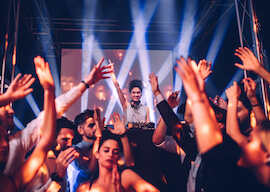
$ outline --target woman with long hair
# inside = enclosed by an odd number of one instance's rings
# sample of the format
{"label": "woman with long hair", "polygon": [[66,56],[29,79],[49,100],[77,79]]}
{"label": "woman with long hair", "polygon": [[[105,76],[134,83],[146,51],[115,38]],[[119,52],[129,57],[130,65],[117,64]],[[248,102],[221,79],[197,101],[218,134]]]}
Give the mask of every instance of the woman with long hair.
{"label": "woman with long hair", "polygon": [[133,171],[129,169],[124,170],[119,172],[117,165],[117,161],[118,161],[121,155],[122,146],[120,141],[119,136],[113,134],[106,131],[104,131],[101,139],[98,151],[95,155],[98,161],[98,169],[96,173],[90,181],[84,183],[78,187],[77,192],[84,192],[88,191],[95,192],[95,191],[102,192],[115,192],[134,191],[145,192],[143,191],[151,192],[155,192],[160,191],[152,185],[144,180],[137,174]]}

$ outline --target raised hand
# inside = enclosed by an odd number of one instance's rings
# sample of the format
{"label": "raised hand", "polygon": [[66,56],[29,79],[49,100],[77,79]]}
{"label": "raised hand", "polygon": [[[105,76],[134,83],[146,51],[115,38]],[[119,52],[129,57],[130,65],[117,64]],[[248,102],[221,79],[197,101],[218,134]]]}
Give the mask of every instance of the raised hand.
{"label": "raised hand", "polygon": [[[103,76],[105,75],[112,72],[113,71],[112,64],[111,64],[101,67],[101,65],[104,60],[104,58],[103,58],[97,63],[99,64],[95,65],[89,74],[84,80],[87,84],[92,85],[98,82],[99,80],[104,79],[111,78],[108,76]],[[109,69],[106,71],[104,70]]]}
{"label": "raised hand", "polygon": [[149,82],[151,85],[153,94],[156,96],[159,94],[160,94],[160,92],[158,82],[158,77],[152,72],[153,73],[149,74]]}
{"label": "raised hand", "polygon": [[29,88],[33,83],[35,80],[35,78],[30,75],[24,75],[21,79],[21,74],[18,74],[15,78],[10,84],[8,89],[7,90],[4,94],[0,96],[0,106],[3,106],[9,104],[9,103],[19,99],[21,99],[23,98],[32,92],[34,90],[31,88]]}
{"label": "raised hand", "polygon": [[108,60],[109,62],[111,72],[114,72],[114,62],[113,64],[111,60]]}
{"label": "raised hand", "polygon": [[211,68],[211,62],[208,62],[204,59],[203,59],[199,61],[198,66],[198,70],[201,74],[203,78],[204,79],[205,79],[212,73]]}
{"label": "raised hand", "polygon": [[[194,122],[197,142],[201,153],[203,154],[222,142],[222,138],[220,129],[219,129],[213,109],[209,105],[208,99],[204,90],[205,86],[205,82],[197,68],[196,63],[191,61],[189,57],[186,61],[182,56],[177,62],[178,67],[175,67],[176,72],[181,76],[185,91],[189,100],[191,101],[191,109],[192,114]],[[189,104],[190,102],[186,102]]]}
{"label": "raised hand", "polygon": [[247,96],[249,99],[250,101],[252,98],[256,98],[256,87],[257,85],[253,79],[248,77],[249,78],[244,78],[242,81],[243,84],[244,82],[244,91],[246,92]]}
{"label": "raised hand", "polygon": [[243,64],[243,65],[236,63],[235,62],[235,66],[239,67],[241,69],[255,72],[258,75],[264,79],[269,85],[270,83],[270,74],[266,69],[261,66],[258,60],[255,56],[252,51],[247,48],[248,47],[243,48],[239,47],[241,48],[236,49],[235,55],[237,56],[242,60]]}
{"label": "raised hand", "polygon": [[95,108],[94,111],[93,117],[95,122],[95,124],[97,127],[96,132],[95,130],[95,135],[96,137],[100,137],[102,136],[102,132],[104,128],[104,123],[105,119],[104,117],[102,121],[101,119],[100,110],[99,108]]}
{"label": "raised hand", "polygon": [[253,112],[257,121],[265,120],[266,118],[266,117],[261,107],[257,97],[256,94],[256,87],[257,85],[255,81],[251,78],[244,78],[242,81],[243,84],[244,82],[244,91],[245,91],[248,98],[252,107]]}
{"label": "raised hand", "polygon": [[235,66],[239,67],[241,69],[251,71],[255,71],[261,66],[258,60],[255,56],[251,50],[246,47],[242,48],[240,46],[237,50],[236,48],[235,55],[237,56],[242,60],[243,64],[244,65],[236,63],[235,62]]}
{"label": "raised hand", "polygon": [[170,106],[172,109],[178,106],[180,101],[180,96],[178,99],[178,95],[180,91],[175,91],[177,92],[173,92],[169,97],[167,101]]}
{"label": "raised hand", "polygon": [[227,102],[222,98],[218,95],[217,94],[213,100],[210,96],[209,98],[212,102],[213,104],[223,109],[227,110]]}
{"label": "raised hand", "polygon": [[182,56],[178,61],[177,59],[177,66],[174,68],[179,75],[182,79],[184,87],[188,97],[189,97],[191,101],[194,101],[201,100],[201,93],[204,92],[205,83],[204,80],[198,70],[195,62],[194,61],[192,65],[192,61],[189,57],[186,61]]}
{"label": "raised hand", "polygon": [[240,98],[241,90],[237,84],[236,80],[235,82],[234,80],[233,85],[230,86],[225,92],[227,96],[228,100],[235,99],[237,99],[238,101],[239,96]]}
{"label": "raised hand", "polygon": [[120,116],[118,113],[114,112],[112,116],[111,114],[111,118],[114,126],[113,130],[112,128],[109,128],[109,129],[113,134],[120,135],[124,134],[126,132],[125,123],[124,125],[125,120],[123,115],[122,118],[122,122]]}
{"label": "raised hand", "polygon": [[34,58],[34,65],[35,63],[36,72],[38,76],[40,82],[44,90],[55,89],[53,77],[52,77],[48,62],[45,62],[45,61],[42,57],[38,56]]}
{"label": "raised hand", "polygon": [[75,148],[72,147],[70,148],[65,149],[67,150],[61,151],[56,160],[56,171],[61,179],[62,178],[65,176],[68,165],[78,156],[76,156],[76,152]]}

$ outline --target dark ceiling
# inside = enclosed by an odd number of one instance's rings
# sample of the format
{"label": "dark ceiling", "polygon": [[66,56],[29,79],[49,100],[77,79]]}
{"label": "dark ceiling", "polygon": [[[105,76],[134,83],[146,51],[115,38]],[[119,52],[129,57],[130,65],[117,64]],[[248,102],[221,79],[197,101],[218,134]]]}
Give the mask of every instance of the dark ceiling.
{"label": "dark ceiling", "polygon": [[[30,73],[34,74],[33,57],[38,55],[55,57],[60,70],[61,66],[61,48],[81,48],[82,44],[82,31],[88,31],[94,34],[99,41],[102,48],[111,49],[127,49],[134,30],[135,21],[132,17],[130,0],[84,0],[21,0],[20,17],[19,21],[18,36],[17,69],[24,73]],[[225,31],[225,36],[217,56],[213,72],[210,77],[211,82],[218,90],[217,94],[221,94],[228,84],[236,71],[236,69],[232,64],[238,60],[233,54],[235,49],[240,46],[234,5],[230,10],[235,0],[219,0],[215,1],[203,0],[198,0],[196,11],[194,13],[196,20],[195,28],[192,38],[193,38],[190,50],[190,56],[197,61],[206,57],[210,45],[217,26],[223,17],[229,17],[222,11],[227,9],[233,12],[228,28],[223,30]],[[180,30],[182,26],[185,1],[179,0],[160,0],[156,10],[146,30],[147,49],[160,49],[173,50],[180,38]],[[269,15],[270,2],[267,0],[253,0],[260,25],[260,37],[262,41],[265,55],[268,60],[270,53],[270,22]],[[9,0],[1,0],[0,9],[0,22],[1,26],[0,33],[0,40],[1,62],[4,54],[4,43],[7,26],[7,20]],[[18,101],[14,106],[15,110],[25,109],[24,113],[15,113],[24,124],[33,118],[33,114],[26,101]],[[34,87],[35,91],[33,95],[40,109],[42,109],[43,97],[42,90],[39,84],[35,82]],[[14,44],[14,12],[12,11],[11,18],[9,22],[10,45]],[[7,59],[7,73],[6,78],[10,79],[11,50],[8,50]],[[48,37],[53,41],[53,46],[47,47],[40,40],[44,37]],[[142,9],[147,3],[156,1],[139,0],[139,5]],[[165,12],[168,5],[168,11],[173,3],[176,12]],[[89,12],[86,18],[84,10],[88,10]],[[90,2],[87,7],[83,2]],[[9,1],[17,3],[17,0]]]}

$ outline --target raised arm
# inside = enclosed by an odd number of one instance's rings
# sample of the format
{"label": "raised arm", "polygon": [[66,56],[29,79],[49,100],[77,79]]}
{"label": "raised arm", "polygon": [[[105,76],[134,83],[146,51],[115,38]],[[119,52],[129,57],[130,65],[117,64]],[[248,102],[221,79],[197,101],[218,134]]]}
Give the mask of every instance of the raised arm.
{"label": "raised arm", "polygon": [[245,142],[247,138],[240,132],[240,129],[237,114],[237,106],[239,97],[241,93],[241,91],[239,87],[238,86],[236,81],[234,81],[232,86],[227,89],[226,92],[226,93],[228,100],[227,114],[226,121],[226,128],[227,134],[231,136],[239,145],[241,145]]}
{"label": "raised arm", "polygon": [[90,73],[83,79],[84,83],[82,82],[77,85],[77,88],[83,93],[87,88],[89,86],[93,85],[99,81],[99,80],[104,79],[111,78],[108,76],[104,76],[107,74],[111,73],[113,71],[112,64],[111,64],[101,67],[101,65],[104,60],[104,58],[102,58],[92,69]]}
{"label": "raised arm", "polygon": [[254,113],[256,120],[257,121],[261,121],[266,119],[266,117],[261,107],[256,95],[256,85],[255,81],[251,78],[246,78],[241,81],[244,83],[244,89],[246,93],[252,107],[252,109]]}
{"label": "raised arm", "polygon": [[152,91],[157,100],[157,107],[165,123],[169,130],[168,129],[169,134],[172,134],[172,130],[175,126],[179,124],[180,122],[178,118],[171,108],[166,100],[165,101],[159,89],[158,84],[158,77],[152,72],[153,73],[149,74],[149,81],[151,85]]}
{"label": "raised arm", "polygon": [[[165,139],[165,138],[167,131],[167,126],[162,116],[158,123],[152,137],[152,142],[157,145],[162,143]],[[149,74],[149,82],[151,85],[152,91],[155,97],[158,97],[156,96],[161,95],[161,93],[159,89],[158,81],[158,77],[152,72],[153,73]],[[157,101],[158,104],[161,101]]]}
{"label": "raised arm", "polygon": [[176,72],[179,74],[182,79],[185,90],[190,102],[186,103],[191,105],[191,110],[193,115],[197,141],[200,151],[202,154],[206,152],[218,144],[222,143],[222,137],[221,132],[218,126],[214,111],[210,106],[209,102],[204,90],[205,85],[204,80],[198,70],[191,66],[191,59],[185,60],[182,56],[177,62],[178,67],[175,67]]}
{"label": "raised arm", "polygon": [[241,69],[255,72],[257,74],[261,77],[269,84],[270,84],[270,73],[265,69],[263,67],[255,56],[251,50],[246,47],[243,48],[239,47],[240,48],[236,49],[235,55],[239,57],[242,60],[243,64],[243,65],[236,63],[235,62],[235,66],[239,67]]}
{"label": "raised arm", "polygon": [[152,141],[155,145],[159,145],[160,144],[164,141],[165,141],[165,137],[167,132],[167,127],[163,119],[164,118],[161,118],[158,123],[152,137]]}
{"label": "raised arm", "polygon": [[119,114],[114,112],[112,116],[111,114],[111,117],[114,127],[113,129],[109,128],[110,131],[114,134],[119,135],[122,143],[124,156],[125,158],[125,162],[126,166],[131,167],[129,166],[134,166],[135,162],[133,153],[130,145],[129,140],[126,134],[126,130],[124,122],[125,122],[124,116],[122,116],[122,121]]}
{"label": "raised arm", "polygon": [[10,103],[23,98],[25,97],[33,91],[33,89],[29,87],[34,83],[35,79],[31,74],[25,75],[21,78],[21,74],[19,73],[10,84],[8,89],[7,90],[4,94],[0,95],[0,106],[4,106],[9,104]]}
{"label": "raised arm", "polygon": [[114,85],[117,91],[118,96],[121,104],[122,106],[123,111],[125,112],[127,108],[128,104],[128,102],[126,98],[125,98],[123,93],[116,78],[114,71],[114,65],[111,61],[110,59],[109,62],[113,69],[111,73],[111,77]]}
{"label": "raised arm", "polygon": [[64,113],[69,109],[71,105],[79,99],[86,90],[86,89],[92,85],[93,85],[102,79],[106,79],[111,77],[107,76],[105,76],[113,70],[112,65],[101,66],[103,61],[105,61],[103,57],[92,69],[88,75],[77,85],[66,93],[61,95],[60,96],[56,98],[56,109],[58,117],[59,118],[61,118],[63,114]]}
{"label": "raised arm", "polygon": [[[11,175],[24,161],[24,157],[28,151],[32,149],[39,139],[40,135],[40,131],[41,125],[44,118],[44,110],[38,116],[38,117],[27,124],[26,128],[21,131],[17,132],[13,138],[10,142],[12,142],[10,149],[10,153],[5,172],[5,174]],[[98,82],[99,80],[108,78],[110,77],[106,77],[106,74],[110,73],[112,69],[111,65],[101,66],[104,59],[103,57],[98,63],[98,64],[94,66],[90,73],[84,79],[84,81],[87,85],[81,82],[76,86],[67,92],[59,96],[55,100],[57,118],[61,118],[64,113],[80,98],[88,86],[92,85]]]}
{"label": "raised arm", "polygon": [[[152,142],[157,145],[161,144],[165,139],[165,137],[167,133],[167,128],[166,124],[163,119],[162,116],[158,123],[152,137]],[[180,99],[181,98],[177,98],[179,91],[173,93],[169,96],[168,101],[167,101],[171,108],[173,108],[179,105]]]}
{"label": "raised arm", "polygon": [[97,127],[95,132],[95,136],[96,138],[93,144],[93,147],[91,152],[92,154],[89,164],[89,169],[93,174],[97,168],[97,158],[96,160],[95,154],[97,153],[99,146],[100,140],[102,136],[102,132],[104,128],[104,120],[105,120],[104,118],[102,122],[101,119],[100,112],[99,108],[95,108],[93,117],[94,117],[95,124]]}
{"label": "raised arm", "polygon": [[48,62],[45,63],[44,59],[39,56],[34,58],[36,70],[39,80],[44,90],[44,113],[45,111],[44,117],[45,121],[43,121],[42,128],[42,134],[41,138],[33,152],[26,162],[23,164],[21,168],[12,175],[19,189],[23,186],[30,182],[42,164],[43,164],[48,151],[54,143],[56,135],[56,115],[54,99],[55,99],[55,91],[54,82],[50,70]]}

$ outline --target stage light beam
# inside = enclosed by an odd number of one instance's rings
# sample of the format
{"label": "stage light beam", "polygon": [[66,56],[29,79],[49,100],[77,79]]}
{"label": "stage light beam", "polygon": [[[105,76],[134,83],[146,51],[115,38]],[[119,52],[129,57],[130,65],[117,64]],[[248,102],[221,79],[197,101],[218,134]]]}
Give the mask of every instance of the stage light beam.
{"label": "stage light beam", "polygon": [[[189,54],[191,42],[192,42],[192,38],[195,25],[195,16],[197,4],[197,0],[186,0],[185,2],[184,11],[184,15],[182,21],[183,23],[181,27],[180,38],[175,50],[176,52],[176,59],[182,56],[185,58],[187,58]],[[180,77],[177,75],[175,75],[174,87],[174,91],[182,90],[181,89],[182,85],[182,81]]]}

